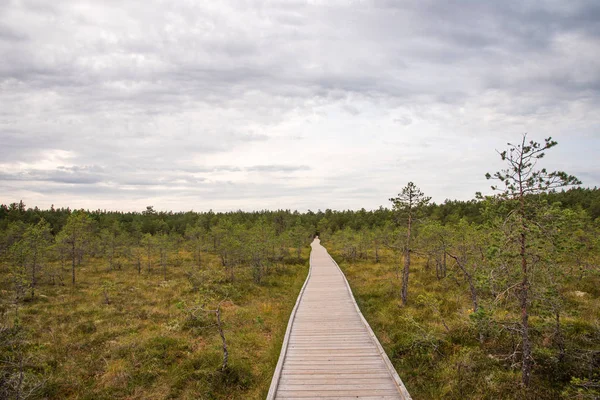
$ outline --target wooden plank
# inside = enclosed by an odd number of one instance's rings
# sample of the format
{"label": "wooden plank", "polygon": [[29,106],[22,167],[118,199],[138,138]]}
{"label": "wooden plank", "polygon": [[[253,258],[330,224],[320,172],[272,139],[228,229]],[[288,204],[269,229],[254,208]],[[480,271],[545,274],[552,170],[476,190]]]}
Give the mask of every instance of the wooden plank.
{"label": "wooden plank", "polygon": [[[280,388],[283,385],[307,385],[330,384],[337,384],[340,380],[339,375],[336,375],[332,377],[313,377],[308,379],[306,378],[299,378],[291,379],[286,377],[280,380]],[[388,375],[383,374],[379,377],[373,378],[365,378],[355,377],[352,381],[356,383],[367,384],[377,384],[381,383],[384,384],[390,382]]]}
{"label": "wooden plank", "polygon": [[334,370],[331,368],[327,368],[320,370],[312,369],[308,368],[304,369],[286,369],[286,373],[285,376],[282,376],[282,379],[289,376],[291,377],[296,376],[304,376],[308,375],[313,376],[325,376],[336,375],[342,377],[341,379],[355,379],[349,376],[372,375],[380,376],[378,375],[382,374],[386,374],[386,376],[390,376],[386,368],[370,369],[366,372],[364,368],[362,369],[342,369],[344,370],[338,368]]}
{"label": "wooden plank", "polygon": [[[325,398],[328,400],[386,400],[393,400],[399,398],[395,395],[391,396],[340,396],[342,397],[336,396],[320,396],[320,398]],[[285,395],[281,395],[283,396],[278,396],[279,399],[293,400],[304,399],[306,397],[292,397]]]}
{"label": "wooden plank", "polygon": [[338,383],[328,384],[310,384],[300,385],[296,384],[280,383],[278,391],[309,391],[318,392],[341,391],[348,391],[377,390],[382,390],[397,391],[394,382],[389,379],[383,383],[377,383],[375,384],[362,382],[358,383],[348,383],[342,384]]}
{"label": "wooden plank", "polygon": [[368,370],[376,372],[387,371],[387,369],[383,364],[376,366],[370,366],[367,368],[363,365],[338,365],[334,366],[328,365],[293,365],[283,369],[283,374],[292,373],[296,373],[300,371],[313,371],[317,373],[328,373],[328,371],[332,371],[332,373],[341,373],[339,372],[348,373],[346,372],[354,371],[366,373],[365,371]]}
{"label": "wooden plank", "polygon": [[295,390],[282,390],[278,391],[279,395],[282,398],[290,397],[305,398],[336,397],[342,397],[344,396],[354,398],[358,396],[397,396],[391,398],[399,399],[398,390],[394,387],[393,389],[365,389],[335,390],[317,391]]}

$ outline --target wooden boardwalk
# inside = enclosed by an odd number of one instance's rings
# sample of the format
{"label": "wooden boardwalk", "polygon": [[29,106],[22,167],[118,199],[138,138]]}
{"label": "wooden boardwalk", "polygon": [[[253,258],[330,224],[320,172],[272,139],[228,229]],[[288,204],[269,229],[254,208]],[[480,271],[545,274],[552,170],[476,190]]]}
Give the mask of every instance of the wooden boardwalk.
{"label": "wooden boardwalk", "polygon": [[410,396],[370,327],[360,312],[344,275],[317,238],[313,241],[310,259],[310,271],[290,318],[280,356],[267,399],[308,399],[317,398],[338,399],[410,399]]}

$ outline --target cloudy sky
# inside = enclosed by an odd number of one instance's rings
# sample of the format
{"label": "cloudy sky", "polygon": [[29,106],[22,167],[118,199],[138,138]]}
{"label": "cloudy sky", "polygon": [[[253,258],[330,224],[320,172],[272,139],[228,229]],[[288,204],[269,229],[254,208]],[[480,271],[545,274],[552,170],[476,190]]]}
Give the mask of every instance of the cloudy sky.
{"label": "cloudy sky", "polygon": [[597,0],[516,1],[286,0],[203,1],[95,0],[0,0],[0,204],[23,200],[28,205],[141,210],[152,204],[158,210],[307,209],[377,208],[412,180],[438,203],[447,198],[468,199],[490,187],[483,175],[503,167],[495,150],[504,148],[507,141],[518,141],[524,132],[539,141],[550,135],[560,143],[544,160],[546,167],[575,174],[588,186],[600,185],[600,4]]}

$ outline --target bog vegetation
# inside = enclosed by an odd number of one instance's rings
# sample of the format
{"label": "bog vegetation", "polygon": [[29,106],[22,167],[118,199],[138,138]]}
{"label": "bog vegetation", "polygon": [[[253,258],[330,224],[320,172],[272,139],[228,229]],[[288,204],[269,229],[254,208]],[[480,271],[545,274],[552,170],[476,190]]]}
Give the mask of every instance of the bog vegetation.
{"label": "bog vegetation", "polygon": [[435,204],[411,182],[391,202],[391,207],[368,211],[275,211],[212,213],[155,211],[151,206],[139,213],[27,208],[22,202],[0,207],[0,399],[64,399],[265,398],[290,313],[307,272],[310,240],[317,233],[347,275],[361,309],[382,343],[414,399],[555,398],[595,399],[600,395],[600,190],[577,188],[578,179],[562,172],[549,172],[535,164],[557,143],[548,140],[541,144],[524,140],[499,153],[507,168],[487,177],[498,182],[497,195]]}

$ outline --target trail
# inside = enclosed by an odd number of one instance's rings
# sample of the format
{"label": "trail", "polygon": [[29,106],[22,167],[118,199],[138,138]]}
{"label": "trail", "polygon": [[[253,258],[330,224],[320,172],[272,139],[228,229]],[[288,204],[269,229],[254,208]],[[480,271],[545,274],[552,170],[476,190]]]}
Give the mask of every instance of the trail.
{"label": "trail", "polygon": [[311,243],[310,271],[291,316],[278,363],[267,399],[299,399],[316,398],[339,399],[412,399],[371,329],[358,308],[345,276],[317,238]]}

